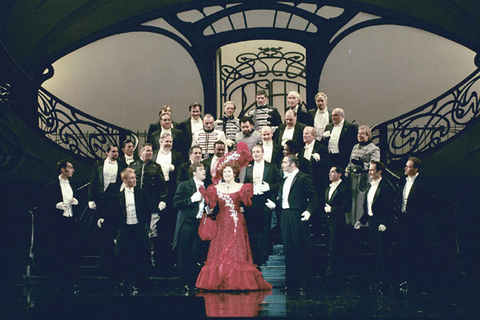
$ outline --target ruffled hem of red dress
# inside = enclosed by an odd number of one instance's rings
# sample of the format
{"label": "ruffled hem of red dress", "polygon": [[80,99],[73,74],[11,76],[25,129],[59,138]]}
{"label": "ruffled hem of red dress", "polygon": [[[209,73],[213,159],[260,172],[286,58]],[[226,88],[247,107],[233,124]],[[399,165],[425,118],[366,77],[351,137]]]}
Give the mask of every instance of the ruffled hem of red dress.
{"label": "ruffled hem of red dress", "polygon": [[262,274],[252,263],[245,261],[241,262],[225,255],[223,255],[211,262],[207,262],[201,271],[197,279],[196,285],[199,289],[224,291],[225,290],[253,291],[258,290],[271,290],[273,286],[264,280]]}

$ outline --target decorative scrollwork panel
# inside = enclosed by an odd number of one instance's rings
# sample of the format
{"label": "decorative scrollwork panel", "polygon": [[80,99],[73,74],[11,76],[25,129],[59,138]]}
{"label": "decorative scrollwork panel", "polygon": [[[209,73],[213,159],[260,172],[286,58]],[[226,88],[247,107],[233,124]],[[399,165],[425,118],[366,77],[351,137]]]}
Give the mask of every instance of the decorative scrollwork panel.
{"label": "decorative scrollwork panel", "polygon": [[241,92],[242,100],[242,108],[240,114],[247,112],[253,105],[255,101],[248,101],[247,92],[256,92],[251,89],[246,89],[253,86],[257,89],[263,88],[268,92],[271,98],[280,94],[286,96],[286,85],[276,85],[274,91],[273,86],[273,82],[292,83],[296,86],[305,87],[306,77],[306,59],[304,54],[300,52],[283,52],[281,47],[268,47],[264,48],[260,47],[258,53],[242,53],[235,58],[237,65],[221,65],[222,93],[224,101],[229,100],[235,92]]}
{"label": "decorative scrollwork panel", "polygon": [[400,117],[375,126],[373,130],[373,141],[383,149],[387,163],[393,163],[402,160],[413,154],[433,152],[454,135],[466,128],[474,120],[480,116],[480,101],[478,92],[480,92],[480,70],[476,70],[464,81],[440,97],[421,107]]}
{"label": "decorative scrollwork panel", "polygon": [[102,159],[104,152],[104,146],[109,143],[118,144],[125,139],[128,138],[135,142],[139,141],[135,134],[130,131],[110,124],[94,118],[61,102],[50,95],[41,88],[38,92],[38,100],[39,126],[40,130],[44,132],[45,136],[60,146],[76,155],[87,158],[98,159]]}

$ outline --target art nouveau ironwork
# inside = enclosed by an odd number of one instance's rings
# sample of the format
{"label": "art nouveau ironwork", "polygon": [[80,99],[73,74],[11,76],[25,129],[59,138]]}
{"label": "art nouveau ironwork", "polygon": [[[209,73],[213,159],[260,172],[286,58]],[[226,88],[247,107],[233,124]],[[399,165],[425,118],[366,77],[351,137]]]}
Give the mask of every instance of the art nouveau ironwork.
{"label": "art nouveau ironwork", "polygon": [[438,98],[406,114],[373,127],[373,142],[380,147],[383,159],[390,165],[394,167],[397,162],[403,164],[405,159],[412,155],[425,155],[437,150],[453,136],[470,126],[478,122],[480,118],[480,68],[459,84]]}
{"label": "art nouveau ironwork", "polygon": [[[252,107],[254,103],[255,92],[259,89],[265,89],[269,95],[270,101],[273,101],[272,97],[277,96],[286,96],[285,83],[293,85],[304,90],[296,89],[299,91],[304,91],[306,87],[306,66],[305,55],[300,52],[283,52],[281,47],[260,47],[256,53],[242,53],[235,58],[237,65],[221,65],[221,75],[222,93],[223,101],[232,100],[232,96],[238,91],[241,91],[242,101],[240,114],[244,114]],[[248,91],[248,87],[254,87]]]}
{"label": "art nouveau ironwork", "polygon": [[38,94],[38,110],[39,128],[44,132],[45,136],[60,146],[76,155],[87,158],[94,159],[101,159],[104,155],[104,145],[111,143],[118,145],[127,138],[133,141],[136,146],[138,141],[135,134],[130,131],[95,118],[70,106],[51,95],[43,89],[39,89]]}

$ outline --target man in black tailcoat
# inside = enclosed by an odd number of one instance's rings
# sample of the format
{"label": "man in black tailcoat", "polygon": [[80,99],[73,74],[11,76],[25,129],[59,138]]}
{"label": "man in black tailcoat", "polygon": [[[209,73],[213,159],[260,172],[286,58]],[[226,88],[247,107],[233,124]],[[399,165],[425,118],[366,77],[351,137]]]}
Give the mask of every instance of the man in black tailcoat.
{"label": "man in black tailcoat", "polygon": [[307,248],[311,245],[310,232],[308,226],[308,221],[317,208],[317,196],[312,177],[308,174],[301,172],[298,168],[299,161],[295,155],[291,154],[283,158],[282,165],[282,169],[286,177],[279,189],[279,204],[282,208],[281,219],[281,229],[282,241],[284,246],[286,270],[286,288],[288,291],[305,290],[307,274],[307,263],[306,256]]}
{"label": "man in black tailcoat", "polygon": [[265,265],[268,259],[269,240],[272,212],[275,208],[276,195],[278,194],[278,187],[282,180],[281,176],[276,166],[268,162],[263,159],[263,146],[257,145],[252,148],[252,156],[254,160],[245,169],[245,175],[244,182],[253,184],[253,189],[252,206],[245,209],[245,218],[252,248],[252,252],[254,263],[260,266]]}
{"label": "man in black tailcoat", "polygon": [[35,262],[39,264],[44,264],[49,267],[52,272],[56,277],[58,287],[64,289],[71,289],[76,290],[75,284],[78,274],[78,259],[79,257],[77,221],[79,214],[74,208],[78,206],[78,201],[75,197],[75,191],[70,185],[69,179],[73,176],[74,170],[72,162],[66,160],[62,160],[57,163],[58,178],[48,184],[43,193],[37,211],[36,231],[35,252]]}
{"label": "man in black tailcoat", "polygon": [[[125,162],[118,160],[119,154],[118,146],[113,144],[107,144],[105,150],[107,156],[105,160],[98,161],[94,164],[91,175],[88,193],[88,204],[89,208],[96,211],[97,218],[101,215],[105,214],[108,209],[114,194],[119,191],[122,182],[120,174],[127,166]],[[114,242],[115,234],[114,226],[107,222],[103,227],[99,234],[100,250],[100,266],[107,269],[109,275],[114,277],[115,271],[112,267],[114,256],[114,250],[115,246]]]}
{"label": "man in black tailcoat", "polygon": [[360,220],[355,223],[354,228],[359,230],[362,225],[368,224],[369,241],[374,258],[376,268],[377,282],[379,286],[385,285],[388,279],[387,274],[386,261],[388,250],[388,236],[391,232],[393,228],[392,224],[394,215],[394,203],[395,191],[388,181],[382,177],[385,167],[383,163],[379,161],[371,161],[369,169],[370,182],[367,187],[366,192],[366,198],[364,204],[364,213]]}
{"label": "man in black tailcoat", "polygon": [[415,157],[410,157],[406,163],[405,170],[405,177],[400,186],[400,190],[402,201],[398,221],[399,266],[401,286],[404,287],[410,284],[418,284],[428,280],[428,275],[432,270],[427,267],[429,261],[435,261],[431,254],[433,250],[428,248],[427,232],[427,224],[430,217],[432,197],[430,190],[424,179],[420,174],[421,162],[419,158]]}
{"label": "man in black tailcoat", "polygon": [[342,255],[344,253],[346,240],[345,238],[346,224],[346,213],[350,212],[352,203],[352,193],[348,184],[341,179],[344,171],[341,167],[332,166],[330,170],[329,175],[330,185],[325,189],[324,204],[325,202],[324,210],[327,217],[329,260],[325,278],[327,285],[334,285],[344,281],[345,273],[345,267],[343,262]]}
{"label": "man in black tailcoat", "polygon": [[129,286],[130,290],[136,291],[140,287],[145,286],[147,282],[149,259],[148,234],[150,227],[151,212],[146,191],[136,187],[136,176],[135,171],[131,168],[127,168],[120,174],[123,182],[122,190],[114,195],[109,209],[108,214],[100,216],[97,222],[99,229],[106,222],[114,224],[116,232],[116,246],[115,248],[116,260],[121,280],[120,286],[125,288]]}
{"label": "man in black tailcoat", "polygon": [[195,283],[198,273],[197,266],[202,242],[198,235],[198,231],[199,221],[204,213],[205,203],[198,189],[203,185],[206,173],[203,163],[199,162],[193,162],[189,168],[193,178],[189,180],[181,182],[178,187],[173,200],[173,205],[178,211],[173,245],[173,249],[178,248],[180,277],[183,285],[188,291],[195,287]]}
{"label": "man in black tailcoat", "polygon": [[351,153],[354,145],[358,144],[357,137],[358,129],[357,125],[352,124],[346,121],[344,110],[340,108],[335,108],[332,112],[332,123],[326,125],[323,135],[322,143],[326,145],[331,156],[331,161],[332,165],[339,165],[343,168],[346,168],[349,162]]}

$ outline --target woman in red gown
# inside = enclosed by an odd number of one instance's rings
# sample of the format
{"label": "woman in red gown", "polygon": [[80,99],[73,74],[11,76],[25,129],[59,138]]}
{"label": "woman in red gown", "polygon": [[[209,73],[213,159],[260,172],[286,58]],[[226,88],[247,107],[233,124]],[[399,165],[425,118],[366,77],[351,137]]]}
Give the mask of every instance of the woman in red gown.
{"label": "woman in red gown", "polygon": [[264,280],[262,274],[253,263],[251,251],[244,215],[240,211],[240,203],[243,202],[245,206],[251,206],[251,200],[253,193],[252,184],[242,184],[234,181],[239,172],[239,164],[235,161],[222,164],[218,171],[224,182],[209,186],[204,198],[212,210],[219,203],[219,212],[216,218],[217,232],[215,238],[211,240],[206,261],[197,279],[196,285],[199,289],[208,290],[268,290],[273,287]]}

